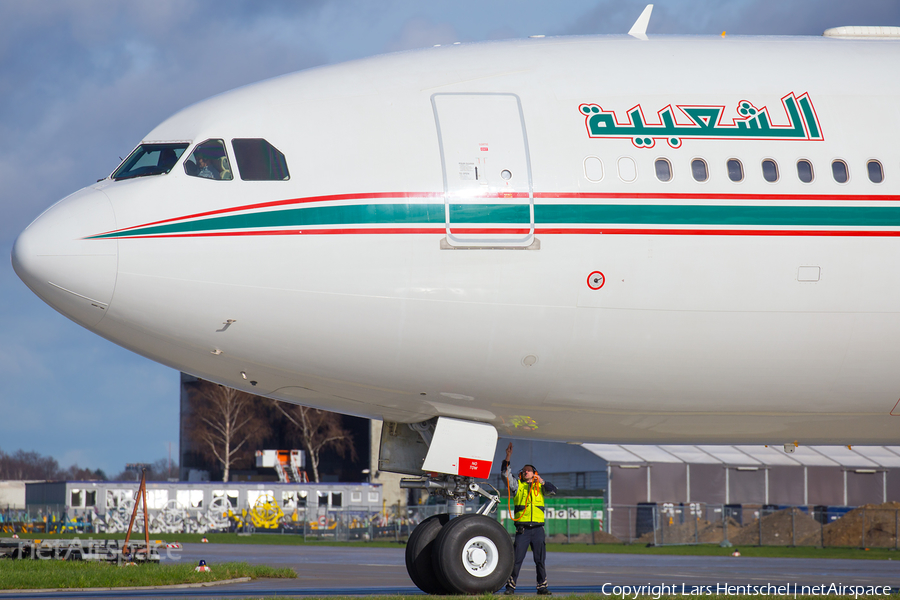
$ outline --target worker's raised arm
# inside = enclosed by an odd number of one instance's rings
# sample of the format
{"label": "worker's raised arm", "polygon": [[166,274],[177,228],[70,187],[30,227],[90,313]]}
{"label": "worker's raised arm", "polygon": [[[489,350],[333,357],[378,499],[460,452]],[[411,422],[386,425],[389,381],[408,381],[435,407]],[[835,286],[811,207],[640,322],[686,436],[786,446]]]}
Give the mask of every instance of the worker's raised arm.
{"label": "worker's raised arm", "polygon": [[511,441],[506,450],[506,457],[501,464],[501,475],[506,477],[510,488],[513,493],[517,491],[519,483],[517,477],[513,476],[510,465],[513,445]]}

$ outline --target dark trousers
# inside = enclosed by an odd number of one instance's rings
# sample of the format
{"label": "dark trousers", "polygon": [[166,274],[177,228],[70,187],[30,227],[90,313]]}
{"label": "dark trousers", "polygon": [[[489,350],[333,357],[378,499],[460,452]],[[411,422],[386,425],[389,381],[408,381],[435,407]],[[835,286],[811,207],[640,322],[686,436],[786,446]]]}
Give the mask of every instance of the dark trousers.
{"label": "dark trousers", "polygon": [[516,583],[529,546],[531,546],[536,569],[537,581],[537,589],[547,588],[548,584],[545,564],[546,556],[545,533],[543,526],[529,527],[517,526],[514,543],[515,563],[506,587],[512,590],[516,590]]}

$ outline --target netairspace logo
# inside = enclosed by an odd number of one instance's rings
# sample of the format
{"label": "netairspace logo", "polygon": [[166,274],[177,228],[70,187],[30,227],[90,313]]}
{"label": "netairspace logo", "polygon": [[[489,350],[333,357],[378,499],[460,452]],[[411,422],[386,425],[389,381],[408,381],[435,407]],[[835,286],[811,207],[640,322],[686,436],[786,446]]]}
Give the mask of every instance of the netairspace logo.
{"label": "netairspace logo", "polygon": [[636,600],[640,597],[651,597],[658,600],[664,596],[780,596],[792,596],[796,598],[801,595],[806,596],[831,595],[851,596],[855,599],[861,596],[890,596],[891,586],[881,586],[845,585],[838,583],[815,585],[774,585],[770,584],[758,585],[730,585],[726,583],[706,586],[693,586],[685,584],[650,584],[638,586],[620,585],[605,583],[600,590],[603,595],[618,598]]}

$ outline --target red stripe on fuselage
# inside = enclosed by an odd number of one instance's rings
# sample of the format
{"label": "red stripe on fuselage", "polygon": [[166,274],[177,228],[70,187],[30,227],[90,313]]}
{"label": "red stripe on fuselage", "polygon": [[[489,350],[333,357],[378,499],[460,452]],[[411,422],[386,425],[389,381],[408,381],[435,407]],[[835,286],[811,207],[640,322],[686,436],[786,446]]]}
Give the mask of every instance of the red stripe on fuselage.
{"label": "red stripe on fuselage", "polygon": [[[557,192],[542,192],[533,194],[535,199],[612,200],[626,199],[641,200],[674,200],[687,201],[708,200],[754,201],[765,200],[812,201],[832,202],[843,201],[853,202],[870,201],[885,202],[900,201],[900,195],[877,195],[865,194],[861,195],[811,194],[722,194],[710,193],[700,194],[676,193],[579,192],[575,193]],[[375,193],[341,194],[296,198],[237,206],[192,214],[155,221],[101,233],[100,235],[123,232],[140,228],[205,217],[252,210],[320,202],[331,202],[351,200],[398,199],[407,198],[414,199],[443,198],[443,192],[381,192]],[[525,193],[493,193],[476,196],[480,198],[525,198],[529,196]],[[145,237],[176,237],[174,236],[141,236]]]}
{"label": "red stripe on fuselage", "polygon": [[[691,236],[787,236],[838,237],[900,237],[900,231],[880,230],[769,230],[749,229],[745,230],[703,229],[651,229],[629,228],[536,228],[535,234],[546,235],[618,235]],[[147,235],[139,236],[122,236],[115,239],[201,238],[206,237],[285,236],[296,235],[358,235],[381,234],[425,234],[444,235],[447,231],[443,228],[338,228],[334,229],[322,229],[206,232],[198,233]],[[527,234],[529,230],[510,230],[466,229],[453,231],[459,234]]]}

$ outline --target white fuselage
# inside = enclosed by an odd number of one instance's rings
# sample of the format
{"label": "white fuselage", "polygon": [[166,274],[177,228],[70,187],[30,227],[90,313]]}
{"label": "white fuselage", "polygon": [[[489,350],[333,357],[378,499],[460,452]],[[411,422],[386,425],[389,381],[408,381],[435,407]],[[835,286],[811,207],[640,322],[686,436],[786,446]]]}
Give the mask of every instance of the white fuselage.
{"label": "white fuselage", "polygon": [[[637,39],[614,37],[528,40],[455,46],[385,56],[288,75],[226,93],[183,110],[154,129],[144,142],[224,140],[231,158],[233,138],[264,138],[285,155],[291,179],[279,181],[211,180],[188,176],[179,164],[167,175],[103,181],[58,203],[22,234],[13,253],[17,272],[48,303],[101,336],[171,367],[258,394],[356,415],[410,423],[441,415],[492,423],[505,435],[558,440],[651,443],[898,443],[900,418],[890,415],[900,397],[900,135],[900,42],[793,38]],[[637,104],[647,125],[664,124],[657,112],[670,105],[682,132],[692,127],[683,106],[724,107],[720,124],[670,143],[665,135],[643,148],[627,137],[592,137],[582,105],[614,113],[624,132]],[[804,116],[806,138],[729,136],[742,100],[767,110],[772,127],[787,127],[791,118],[781,98],[808,94],[817,122]],[[838,184],[831,173],[834,160],[846,162],[850,179]],[[813,181],[801,182],[796,165],[802,158],[813,166]],[[671,166],[671,180],[659,181],[654,163],[663,157]],[[866,171],[869,160],[879,161],[884,182],[873,183]],[[691,177],[694,158],[707,163],[708,180]],[[744,180],[730,181],[726,164],[739,159]],[[764,180],[763,160],[777,163],[778,181]],[[605,276],[599,290],[588,285],[593,271]]]}

